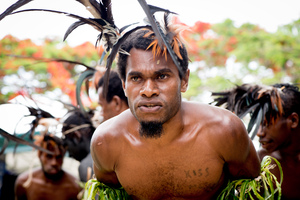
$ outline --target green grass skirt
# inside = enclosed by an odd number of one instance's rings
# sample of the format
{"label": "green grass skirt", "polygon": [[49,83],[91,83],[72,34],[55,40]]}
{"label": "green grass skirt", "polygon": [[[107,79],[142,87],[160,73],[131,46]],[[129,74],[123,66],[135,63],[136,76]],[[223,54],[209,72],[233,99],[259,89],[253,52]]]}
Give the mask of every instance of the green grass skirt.
{"label": "green grass skirt", "polygon": [[[237,180],[229,181],[226,188],[218,195],[218,200],[234,200],[255,199],[259,199],[263,200],[268,199],[272,200],[275,199],[275,194],[278,192],[277,199],[281,199],[281,186],[283,177],[282,169],[280,163],[274,158],[269,156],[265,156],[261,163],[261,171],[260,176],[254,179],[241,179]],[[100,182],[95,179],[90,179],[85,185],[85,189],[83,199],[86,200],[130,200],[130,197],[123,188],[112,188]],[[279,168],[281,176],[280,178],[280,182],[278,182],[277,178],[269,171],[277,165],[271,165],[272,158],[274,160]],[[276,187],[273,187],[275,183]]]}

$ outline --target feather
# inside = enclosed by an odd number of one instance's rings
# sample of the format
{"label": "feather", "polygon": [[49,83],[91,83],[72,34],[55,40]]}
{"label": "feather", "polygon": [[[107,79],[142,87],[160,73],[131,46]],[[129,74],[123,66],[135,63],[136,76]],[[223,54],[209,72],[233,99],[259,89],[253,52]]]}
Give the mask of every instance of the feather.
{"label": "feather", "polygon": [[74,30],[80,26],[86,24],[86,23],[81,21],[77,21],[70,26],[69,27],[66,32],[64,36],[63,40],[64,42],[72,31],[73,33],[73,29]]}
{"label": "feather", "polygon": [[[30,134],[30,139],[33,139],[33,136],[35,132],[36,127],[39,125],[39,121],[43,118],[56,118],[48,112],[43,110],[39,108],[35,108],[30,106],[23,105],[26,106],[30,113],[29,115],[25,115],[24,117],[34,116],[35,118],[31,123],[31,128],[29,132]],[[36,102],[34,101],[33,101],[34,103]],[[25,134],[24,135],[25,137]]]}
{"label": "feather", "polygon": [[24,9],[26,10],[22,10],[11,13],[12,14],[16,14],[24,12],[36,12],[34,11],[43,12],[50,12],[60,14],[62,14],[69,17],[76,19],[78,19],[86,24],[88,24],[95,28],[96,30],[101,31],[103,30],[103,25],[104,25],[107,23],[101,19],[98,19],[86,18],[73,14],[66,12],[52,10],[46,9]]}
{"label": "feather", "polygon": [[106,20],[110,25],[115,26],[115,25],[112,13],[111,0],[100,0],[100,4],[95,0],[90,0],[91,3],[96,7],[98,7],[98,10],[102,19]]}
{"label": "feather", "polygon": [[[104,75],[104,79],[103,92],[105,98],[108,91],[109,77],[109,76],[111,68],[113,61],[114,60],[116,56],[119,51],[121,45],[130,35],[132,33],[137,30],[142,28],[146,28],[150,26],[146,25],[142,25],[144,26],[138,26],[134,28],[133,28],[125,33],[124,33],[122,37],[120,37],[116,44],[113,47],[110,54],[107,59],[106,68],[106,70]],[[125,29],[124,30],[125,32]]]}
{"label": "feather", "polygon": [[[81,99],[80,95],[81,93],[81,87],[84,81],[87,81],[90,78],[92,78],[95,72],[95,69],[92,70],[90,69],[86,70],[84,72],[80,74],[79,78],[76,83],[76,100],[79,107],[82,113],[87,117],[88,114],[83,105]],[[86,82],[86,91],[88,91],[88,83]]]}
{"label": "feather", "polygon": [[[262,123],[263,115],[263,111],[261,107],[258,107],[253,115],[253,118],[252,116],[248,126],[247,130],[250,136],[251,140],[253,140],[256,135],[259,128]],[[252,131],[254,125],[255,125],[255,129]],[[257,111],[257,115],[256,113]]]}
{"label": "feather", "polygon": [[[92,8],[93,12],[100,12],[98,13],[100,14],[95,16],[100,16],[104,18],[85,18],[80,16],[65,12],[45,9],[27,9],[14,12],[12,11],[16,9],[11,9],[7,12],[3,13],[3,18],[8,15],[11,14],[16,14],[24,12],[34,11],[53,12],[51,13],[63,14],[69,17],[74,18],[79,20],[74,23],[69,27],[64,36],[64,40],[68,37],[70,33],[76,29],[78,27],[82,25],[87,24],[93,27],[98,31],[100,32],[100,33],[97,39],[96,44],[102,39],[102,36],[105,36],[105,39],[103,40],[104,46],[106,46],[105,50],[108,52],[116,42],[118,39],[119,35],[119,31],[115,24],[112,16],[110,0],[102,1],[106,4],[98,3],[98,2],[94,0],[90,0],[90,4]],[[78,1],[84,5],[89,5],[86,1]],[[19,8],[23,5],[18,5]]]}
{"label": "feather", "polygon": [[[22,144],[30,146],[36,149],[52,155],[54,153],[50,151],[34,144],[34,143],[29,142],[21,138],[19,138],[15,136],[8,133],[2,129],[0,127],[0,135],[1,135],[7,139],[9,141],[13,141],[17,143],[18,144]],[[3,153],[4,153],[5,149],[6,146],[3,146],[1,150],[0,155]]]}
{"label": "feather", "polygon": [[171,46],[167,37],[163,32],[160,26],[153,16],[154,12],[160,11],[169,12],[171,12],[168,10],[153,6],[147,4],[145,0],[138,0],[146,15],[157,38],[159,47],[162,49],[164,49],[163,45],[164,47],[165,45],[167,49],[175,65],[176,65],[179,72],[181,77],[183,77],[184,74],[182,70],[175,54]]}
{"label": "feather", "polygon": [[261,106],[258,106],[253,112],[251,115],[250,121],[249,121],[247,129],[247,130],[249,134],[255,124],[256,120],[257,122],[257,117],[260,110],[261,110]]}
{"label": "feather", "polygon": [[255,110],[260,106],[259,103],[257,103],[251,106],[248,106],[250,107],[246,109],[245,112],[242,112],[238,114],[238,117],[242,119],[248,114],[254,113],[252,112]]}
{"label": "feather", "polygon": [[15,10],[19,8],[32,1],[34,0],[18,0],[17,2],[13,4],[3,12],[0,16],[0,21],[8,15],[9,15]]}
{"label": "feather", "polygon": [[33,63],[34,64],[35,64],[43,62],[64,62],[76,65],[81,65],[87,68],[88,69],[94,69],[94,68],[87,65],[81,62],[71,60],[56,58],[45,58],[41,57],[25,56],[19,55],[7,54],[3,54],[6,56],[18,58],[23,59],[32,59],[38,61]]}
{"label": "feather", "polygon": [[[123,35],[123,31],[132,25],[125,26],[119,30],[117,26],[115,25],[112,13],[112,7],[111,0],[102,0],[99,2],[96,0],[75,0],[80,3],[92,14],[94,18],[87,18],[61,11],[50,10],[46,9],[29,9],[13,12],[13,11],[31,1],[20,0],[11,6],[2,14],[2,18],[6,17],[7,15],[21,13],[23,12],[36,11],[53,12],[51,13],[63,14],[69,17],[79,20],[69,26],[64,36],[64,40],[77,28],[82,25],[87,24],[93,27],[100,32],[97,38],[96,42],[96,46],[102,41],[105,51],[106,52],[110,52],[110,54],[107,58],[108,60],[106,66],[106,80],[109,81],[108,77],[112,63],[115,58],[121,44],[125,40],[122,38],[127,38],[128,34],[132,33],[132,31],[128,31]],[[172,48],[169,43],[170,39],[164,34],[162,29],[158,24],[153,15],[156,12],[162,11],[167,13],[164,20],[166,25],[164,28],[167,33],[168,31],[168,23],[167,15],[170,13],[177,14],[166,9],[160,8],[155,6],[149,5],[143,0],[139,0],[139,1],[147,16],[158,40],[158,44],[162,47],[165,45],[172,59],[177,67],[181,76],[183,73],[176,56],[178,53],[178,44],[172,44],[175,50],[176,54],[174,53]],[[131,29],[132,30],[137,30],[137,29],[146,26],[139,26]],[[148,24],[147,27],[151,27]],[[126,51],[121,53],[127,53]],[[104,84],[108,86],[108,83]]]}
{"label": "feather", "polygon": [[[4,142],[1,149],[0,154],[1,155],[6,151],[4,150],[8,147],[9,143],[9,140],[6,138],[4,138]],[[1,133],[1,129],[0,131]]]}
{"label": "feather", "polygon": [[[277,88],[269,86],[254,85],[248,84],[243,84],[225,92],[216,92],[212,93],[212,96],[220,96],[214,99],[214,101],[216,106],[220,106],[226,104],[225,108],[235,113],[238,117],[242,119],[248,114],[250,114],[250,120],[247,127],[247,130],[251,137],[253,139],[257,132],[260,125],[262,125],[265,120],[267,124],[268,123],[274,123],[277,118],[283,114],[282,100],[280,96],[280,92]],[[255,129],[252,128],[255,127]]]}
{"label": "feather", "polygon": [[86,8],[93,16],[93,17],[97,18],[101,18],[101,14],[100,16],[99,12],[95,7],[90,1],[91,0],[75,0],[77,1],[86,7]]}
{"label": "feather", "polygon": [[[51,59],[45,58],[39,58],[28,56],[10,55],[6,55],[8,56],[25,59],[31,59],[39,61],[34,63],[45,62],[66,62],[72,64],[78,64],[86,67],[87,69],[80,75],[78,80],[76,83],[76,100],[81,112],[86,116],[87,116],[87,111],[85,111],[85,110],[80,97],[82,83],[85,82],[85,88],[88,95],[89,85],[89,78],[92,78],[93,76],[97,71],[98,70],[94,68],[86,65],[85,64],[80,62],[63,59],[59,59],[55,58]],[[41,120],[47,118],[55,118],[50,114],[45,111],[33,108],[33,107],[26,106],[28,109],[30,113],[28,116],[23,116],[25,117],[32,116],[36,116],[36,119],[32,121],[31,126],[30,133],[30,137],[31,139],[33,135],[36,127],[39,125]],[[66,104],[62,102],[68,110],[73,110],[78,108],[71,105],[66,105]],[[37,117],[39,116],[38,113],[41,112],[43,117],[41,118]]]}

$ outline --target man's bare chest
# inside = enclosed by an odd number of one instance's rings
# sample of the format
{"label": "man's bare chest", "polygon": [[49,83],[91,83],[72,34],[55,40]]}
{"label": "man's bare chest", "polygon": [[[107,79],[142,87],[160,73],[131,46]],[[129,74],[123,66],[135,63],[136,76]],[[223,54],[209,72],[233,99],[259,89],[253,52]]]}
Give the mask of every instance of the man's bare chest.
{"label": "man's bare chest", "polygon": [[119,181],[128,193],[137,194],[148,199],[154,199],[162,197],[153,198],[151,195],[155,194],[159,195],[183,197],[190,198],[199,197],[204,194],[218,190],[224,181],[223,166],[223,161],[211,151],[204,151],[200,152],[189,149],[183,149],[170,152],[150,151],[146,153],[141,152],[140,154],[132,153],[130,151],[126,152],[118,164],[116,171]]}
{"label": "man's bare chest", "polygon": [[43,199],[46,200],[54,199],[57,200],[72,199],[76,199],[77,193],[77,192],[76,188],[70,186],[72,185],[67,183],[63,184],[61,183],[59,184],[54,184],[46,183],[40,180],[34,179],[27,190],[27,195],[28,199],[37,200]]}

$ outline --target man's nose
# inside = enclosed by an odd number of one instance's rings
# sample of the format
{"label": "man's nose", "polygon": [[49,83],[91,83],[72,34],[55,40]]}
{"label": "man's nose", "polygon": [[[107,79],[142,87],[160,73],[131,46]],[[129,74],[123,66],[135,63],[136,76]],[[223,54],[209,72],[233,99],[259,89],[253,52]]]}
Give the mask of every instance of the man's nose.
{"label": "man's nose", "polygon": [[262,137],[266,136],[265,135],[264,128],[264,126],[260,125],[259,129],[258,130],[256,135],[261,138]]}
{"label": "man's nose", "polygon": [[140,94],[141,96],[150,97],[154,96],[159,94],[159,90],[157,86],[157,85],[154,80],[150,79],[147,79],[144,83],[142,88],[140,92]]}
{"label": "man's nose", "polygon": [[54,157],[53,157],[50,162],[52,166],[54,166],[58,165],[58,162],[56,158]]}

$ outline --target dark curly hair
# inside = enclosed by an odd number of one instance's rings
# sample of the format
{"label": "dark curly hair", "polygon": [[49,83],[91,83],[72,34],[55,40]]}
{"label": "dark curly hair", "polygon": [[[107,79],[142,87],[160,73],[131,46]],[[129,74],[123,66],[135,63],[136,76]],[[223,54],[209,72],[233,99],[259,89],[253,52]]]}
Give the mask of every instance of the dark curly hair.
{"label": "dark curly hair", "polygon": [[[92,113],[90,113],[88,114],[92,116],[86,116],[79,110],[75,110],[67,113],[63,122],[62,133],[65,135],[65,132],[81,125],[87,125],[87,127],[81,128],[80,129],[87,137],[91,138],[93,133],[95,130],[91,121],[89,117],[93,116],[92,115]],[[71,134],[66,134],[67,135],[71,136],[72,135],[72,131]]]}
{"label": "dark curly hair", "polygon": [[[117,72],[112,70],[111,71],[109,75],[109,78],[108,91],[106,95],[106,100],[108,103],[112,101],[113,97],[113,96],[117,95],[123,101],[128,105],[127,97],[125,95],[124,90],[123,92],[122,82]],[[104,77],[103,77],[99,80],[98,84],[98,88],[104,86]]]}
{"label": "dark curly hair", "polygon": [[[140,29],[131,34],[125,41],[121,46],[120,49],[121,49],[129,53],[132,48],[133,48],[152,51],[152,46],[148,49],[147,49],[152,42],[156,39],[153,35],[154,34],[147,34],[152,30],[148,29]],[[122,80],[125,81],[126,77],[126,71],[127,61],[128,55],[123,53],[119,53],[119,57],[118,59],[117,66],[118,72]],[[177,60],[178,60],[184,74],[183,74],[184,76],[187,71],[188,67],[188,56],[187,51],[184,45],[182,44],[179,48],[180,53],[182,57],[182,59],[180,59],[177,55]],[[180,74],[180,77],[182,80],[183,76],[182,78]]]}
{"label": "dark curly hair", "polygon": [[[61,138],[56,136],[52,134],[46,133],[45,135],[41,136],[42,135],[35,136],[35,144],[40,146],[45,149],[50,150],[50,151],[62,154],[66,154],[65,153],[67,149],[67,147],[66,145]],[[42,151],[38,150],[38,154],[41,155],[42,153]]]}
{"label": "dark curly hair", "polygon": [[299,87],[296,87],[298,86],[287,83],[277,83],[279,84],[274,84],[273,87],[280,88],[282,92],[280,96],[282,100],[283,104],[282,104],[284,112],[283,116],[287,117],[294,112],[296,112],[300,117],[300,94]]}

